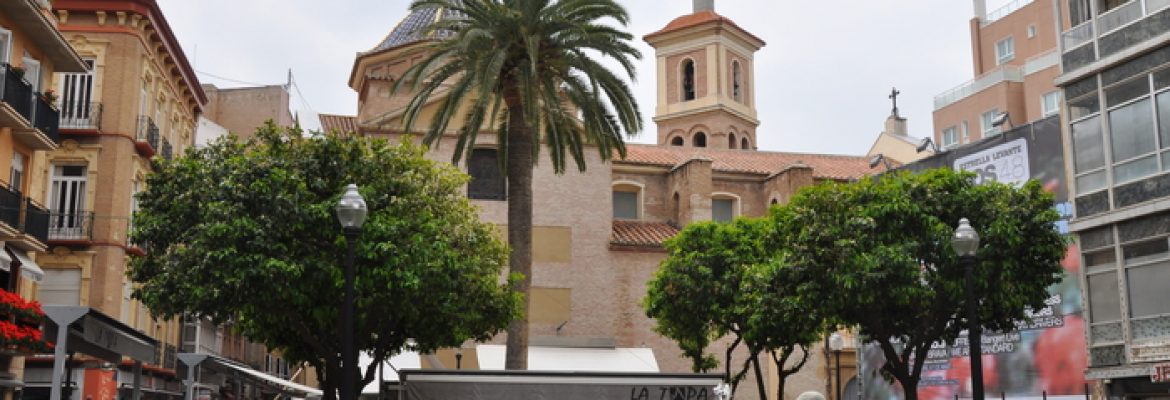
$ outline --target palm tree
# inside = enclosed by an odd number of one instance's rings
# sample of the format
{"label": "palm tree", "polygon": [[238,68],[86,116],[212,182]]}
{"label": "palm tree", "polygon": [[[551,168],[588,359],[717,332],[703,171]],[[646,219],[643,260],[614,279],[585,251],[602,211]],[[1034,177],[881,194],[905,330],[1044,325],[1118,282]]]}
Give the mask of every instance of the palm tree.
{"label": "palm tree", "polygon": [[[510,246],[510,272],[522,276],[515,289],[527,298],[531,284],[532,172],[544,143],[556,173],[564,173],[566,158],[571,158],[581,172],[586,169],[584,147],[595,146],[604,161],[616,153],[624,158],[625,148],[622,132],[632,136],[642,129],[641,115],[627,83],[596,60],[602,58],[614,59],[632,81],[635,75],[633,61],[642,55],[630,43],[633,35],[605,23],[612,22],[626,27],[629,18],[624,8],[612,0],[414,0],[410,10],[434,9],[453,13],[458,17],[438,20],[429,29],[432,36],[444,38],[433,42],[431,54],[405,74],[395,88],[408,81],[416,94],[404,112],[405,131],[410,131],[431,96],[447,96],[439,104],[422,141],[431,146],[447,133],[449,122],[461,113],[465,123],[457,128],[453,162],[469,156],[481,131],[494,131],[501,165],[507,177],[508,239]],[[512,322],[507,330],[506,369],[527,369],[528,320],[526,315]]]}

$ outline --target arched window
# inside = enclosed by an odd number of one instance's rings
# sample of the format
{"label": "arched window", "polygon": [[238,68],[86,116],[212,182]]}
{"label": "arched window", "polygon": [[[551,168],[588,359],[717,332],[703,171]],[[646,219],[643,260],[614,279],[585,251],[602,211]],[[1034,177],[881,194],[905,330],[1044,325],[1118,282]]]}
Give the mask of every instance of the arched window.
{"label": "arched window", "polygon": [[692,140],[694,147],[706,147],[706,134],[703,132],[699,132],[694,135],[693,140]]}
{"label": "arched window", "polygon": [[684,146],[685,143],[683,138],[681,137],[674,137],[670,142],[672,146]]}
{"label": "arched window", "polygon": [[736,149],[737,145],[737,142],[734,133],[730,133],[732,134],[729,134],[728,143],[728,148],[731,149]]}
{"label": "arched window", "polygon": [[746,137],[742,139],[741,148],[742,149],[751,149],[750,144],[747,138]]}
{"label": "arched window", "polygon": [[683,101],[695,100],[695,66],[693,60],[688,59],[683,62],[682,71],[682,87]]}
{"label": "arched window", "polygon": [[740,63],[736,60],[732,62],[732,96],[734,100],[742,102],[742,75]]}

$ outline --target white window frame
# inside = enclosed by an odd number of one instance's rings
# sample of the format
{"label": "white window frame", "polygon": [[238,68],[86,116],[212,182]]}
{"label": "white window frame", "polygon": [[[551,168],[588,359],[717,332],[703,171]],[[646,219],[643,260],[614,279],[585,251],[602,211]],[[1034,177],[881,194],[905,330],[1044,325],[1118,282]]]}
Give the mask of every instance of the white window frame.
{"label": "white window frame", "polygon": [[24,173],[24,168],[25,158],[23,154],[15,151],[14,150],[11,162],[10,171],[10,177],[9,184],[12,189],[18,192],[23,192],[22,185],[26,177]]}
{"label": "white window frame", "polygon": [[[1042,117],[1047,117],[1059,113],[1060,110],[1061,90],[1056,90],[1044,94],[1041,98],[1041,108]],[[1052,107],[1049,109],[1049,99],[1052,98]]]}
{"label": "white window frame", "polygon": [[992,109],[981,114],[980,119],[982,137],[989,137],[1001,133],[1001,128],[993,125],[993,121],[1000,113],[997,107]]}
{"label": "white window frame", "polygon": [[[48,199],[50,216],[50,231],[62,231],[64,235],[78,236],[85,225],[85,216],[87,204],[87,191],[89,186],[88,177],[90,171],[87,165],[65,164],[54,164],[51,168],[50,184],[48,186]],[[83,167],[82,176],[63,176],[64,167]],[[62,204],[63,200],[70,204]]]}
{"label": "white window frame", "polygon": [[[644,217],[644,201],[645,185],[639,182],[627,180],[618,180],[611,183],[611,192],[630,192],[627,190],[618,190],[619,187],[628,188],[636,188],[636,195],[635,218],[631,220],[642,220]],[[616,215],[612,215],[613,219],[618,219]],[[626,221],[631,219],[622,219]]]}
{"label": "white window frame", "polygon": [[729,222],[742,215],[741,204],[742,204],[740,196],[729,192],[713,192],[711,196],[712,203],[711,212],[712,212],[711,217],[712,221],[716,221],[714,213],[714,200],[732,200],[732,211],[731,220],[725,222]]}
{"label": "white window frame", "polygon": [[41,84],[43,71],[41,62],[26,55],[22,60],[22,64],[26,72],[24,76],[25,80],[31,84],[32,88],[35,92],[39,92],[41,89]]}
{"label": "white window frame", "polygon": [[968,121],[965,120],[960,123],[960,133],[959,144],[970,142],[970,136],[969,125]]}
{"label": "white window frame", "polygon": [[[942,148],[949,148],[955,146],[959,144],[959,132],[957,126],[949,126],[951,127],[944,128],[940,134],[939,142]],[[949,136],[951,140],[947,140]]]}
{"label": "white window frame", "polygon": [[996,42],[995,49],[997,65],[1001,65],[1014,59],[1014,37],[1009,36]]}
{"label": "white window frame", "polygon": [[10,63],[12,48],[12,42],[13,40],[11,31],[0,27],[0,63]]}
{"label": "white window frame", "polygon": [[1027,28],[1027,38],[1031,39],[1035,37],[1037,32],[1037,29],[1035,24],[1030,24]]}

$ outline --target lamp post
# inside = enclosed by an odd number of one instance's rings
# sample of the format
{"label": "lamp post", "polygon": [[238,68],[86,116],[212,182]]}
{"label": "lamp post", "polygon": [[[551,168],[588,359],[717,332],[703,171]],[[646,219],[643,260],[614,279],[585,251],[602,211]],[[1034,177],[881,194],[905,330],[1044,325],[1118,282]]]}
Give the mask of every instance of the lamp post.
{"label": "lamp post", "polygon": [[952,246],[965,268],[965,282],[966,302],[968,317],[968,335],[972,390],[972,399],[979,400],[984,400],[983,374],[981,362],[981,327],[977,310],[977,298],[974,288],[974,269],[976,252],[979,246],[979,235],[970,225],[967,218],[962,218],[952,237]]}
{"label": "lamp post", "polygon": [[841,377],[841,355],[844,345],[844,338],[837,332],[833,332],[830,336],[828,342],[830,348],[833,352],[835,356],[835,365],[836,375],[835,379],[836,383],[836,395],[833,400],[842,400]]}
{"label": "lamp post", "polygon": [[336,214],[342,226],[347,243],[347,252],[345,262],[345,289],[340,331],[342,352],[342,384],[340,396],[340,400],[356,400],[357,396],[356,386],[357,352],[355,341],[356,329],[354,320],[355,308],[355,266],[355,243],[361,230],[362,225],[366,219],[368,210],[366,204],[358,191],[357,184],[349,184],[335,207]]}

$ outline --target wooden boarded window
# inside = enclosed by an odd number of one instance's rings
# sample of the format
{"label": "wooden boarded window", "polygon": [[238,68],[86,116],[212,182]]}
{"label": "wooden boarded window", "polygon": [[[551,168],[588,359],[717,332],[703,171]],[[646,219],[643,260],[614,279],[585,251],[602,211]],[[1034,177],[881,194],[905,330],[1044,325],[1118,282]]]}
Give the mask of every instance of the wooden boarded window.
{"label": "wooden boarded window", "polygon": [[492,200],[506,200],[505,183],[505,177],[501,170],[495,149],[473,149],[468,165],[468,172],[471,177],[468,187],[468,195],[469,199]]}

